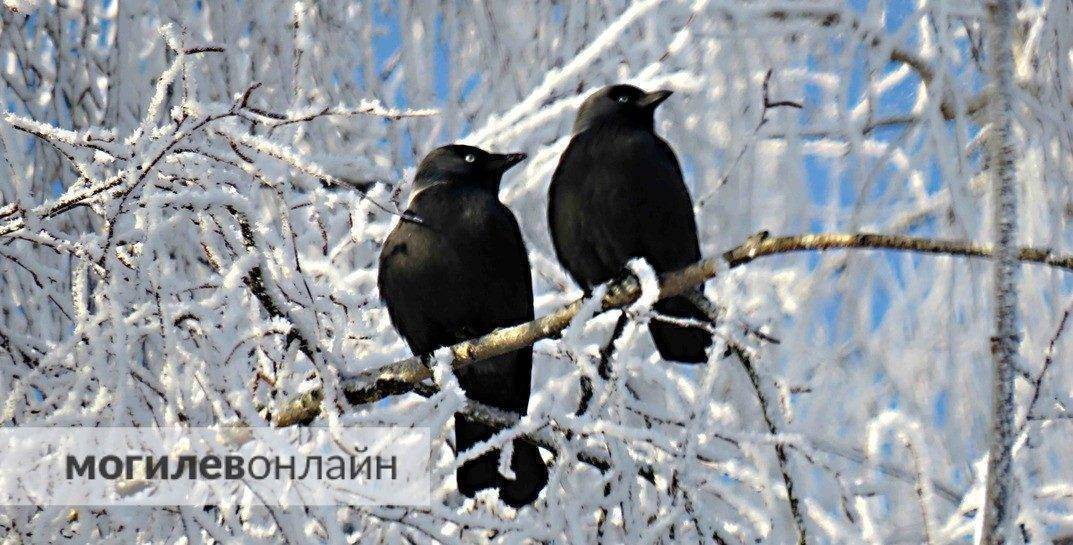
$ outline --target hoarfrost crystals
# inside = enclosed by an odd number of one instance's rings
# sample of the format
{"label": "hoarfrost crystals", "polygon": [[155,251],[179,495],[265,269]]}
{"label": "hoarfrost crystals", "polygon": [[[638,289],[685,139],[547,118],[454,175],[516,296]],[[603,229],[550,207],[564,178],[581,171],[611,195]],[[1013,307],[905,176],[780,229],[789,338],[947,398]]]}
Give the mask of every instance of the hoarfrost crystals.
{"label": "hoarfrost crystals", "polygon": [[[984,505],[991,377],[990,268],[959,257],[839,251],[766,257],[718,275],[706,288],[722,314],[708,366],[683,366],[659,360],[644,323],[658,291],[657,277],[641,261],[630,265],[643,290],[616,343],[609,377],[601,377],[596,364],[620,313],[600,313],[604,288],[595,289],[563,336],[536,344],[530,412],[487,443],[492,449],[526,433],[543,440],[552,481],[538,504],[515,511],[488,501],[462,501],[453,481],[452,415],[468,407],[444,351],[433,361],[435,396],[404,395],[351,408],[337,386],[345,376],[410,356],[375,293],[378,246],[407,202],[414,163],[430,148],[451,141],[471,141],[499,151],[526,151],[531,159],[505,178],[500,197],[516,213],[529,248],[538,317],[581,294],[558,264],[547,230],[546,187],[585,93],[619,80],[677,91],[656,115],[656,128],[679,156],[694,201],[703,256],[714,257],[757,233],[877,232],[989,242],[992,218],[1015,219],[983,191],[990,172],[980,154],[990,137],[987,55],[978,55],[988,16],[983,2],[715,2],[700,0],[489,3],[302,1],[260,10],[235,2],[6,2],[3,11],[0,145],[0,419],[7,426],[211,426],[225,421],[261,427],[298,393],[323,386],[322,424],[428,426],[433,430],[434,490],[432,507],[261,509],[240,500],[234,509],[0,509],[0,526],[13,543],[46,543],[64,537],[81,542],[401,543],[789,543],[796,537],[774,444],[782,447],[810,543],[956,543],[971,540]],[[1070,210],[1073,10],[1053,2],[1025,2],[1011,27],[1015,130],[1006,143],[1018,150],[1005,172],[1017,174],[1019,242],[1071,252]],[[1041,379],[1032,420],[1013,418],[1019,525],[1039,544],[1073,532],[1073,466],[1067,462],[1073,335],[1058,324],[1071,299],[1069,279],[1047,266],[1025,266],[1019,271],[1016,332],[1023,332],[1017,406],[1030,400],[1046,354],[1055,362]],[[766,425],[749,378],[723,350],[734,342],[753,357],[776,433]],[[576,416],[584,380],[592,385],[588,410]]]}

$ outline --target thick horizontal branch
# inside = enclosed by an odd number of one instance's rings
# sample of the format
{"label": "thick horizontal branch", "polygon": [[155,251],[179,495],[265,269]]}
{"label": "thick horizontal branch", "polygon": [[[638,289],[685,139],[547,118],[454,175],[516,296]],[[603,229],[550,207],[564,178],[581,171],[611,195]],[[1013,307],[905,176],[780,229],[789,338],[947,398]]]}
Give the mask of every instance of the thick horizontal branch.
{"label": "thick horizontal branch", "polygon": [[[830,233],[777,237],[755,236],[749,241],[723,254],[730,268],[747,263],[758,257],[802,251],[820,251],[834,249],[880,249],[944,255],[990,258],[993,250],[988,246],[961,241],[866,233],[846,234]],[[1022,262],[1043,264],[1073,272],[1073,255],[1056,253],[1050,249],[1022,247],[1018,257]]]}
{"label": "thick horizontal branch", "polygon": [[[991,248],[971,242],[864,233],[848,234],[831,233],[773,237],[761,232],[720,256],[706,259],[686,268],[662,275],[660,279],[660,299],[680,295],[714,277],[720,269],[738,267],[761,257],[805,251],[822,251],[836,249],[878,249],[970,257],[991,257]],[[580,309],[583,301],[577,300],[550,314],[520,325],[496,330],[486,335],[451,346],[452,365],[456,370],[472,363],[507,353],[555,336],[565,329]],[[428,354],[401,360],[383,367],[344,378],[342,386],[350,402],[356,404],[367,403],[413,390],[416,385],[433,377],[426,362]],[[274,420],[279,427],[311,421],[319,412],[318,392],[314,390],[304,394],[277,413]],[[634,278],[611,285],[601,305],[604,311],[626,307],[635,302],[641,295],[641,289]],[[1020,260],[1073,271],[1073,255],[1056,254],[1052,250],[1026,247],[1020,250]]]}

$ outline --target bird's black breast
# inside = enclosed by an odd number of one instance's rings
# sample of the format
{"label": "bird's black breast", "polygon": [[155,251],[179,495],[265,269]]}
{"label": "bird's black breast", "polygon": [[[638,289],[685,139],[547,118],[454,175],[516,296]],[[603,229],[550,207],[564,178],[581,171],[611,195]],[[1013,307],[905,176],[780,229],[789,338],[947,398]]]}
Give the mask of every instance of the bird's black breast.
{"label": "bird's black breast", "polygon": [[633,257],[645,257],[658,272],[676,269],[698,260],[700,255],[691,200],[685,186],[677,159],[668,145],[651,131],[625,127],[606,126],[591,128],[575,135],[562,157],[553,177],[549,197],[549,224],[558,257],[578,283],[587,288],[622,275],[626,262]]}
{"label": "bird's black breast", "polygon": [[426,188],[414,198],[408,212],[417,217],[416,221],[401,220],[386,240],[381,251],[378,284],[393,323],[416,353],[423,353],[489,332],[494,329],[530,320],[533,315],[530,269],[520,230],[511,212],[489,192],[474,188],[460,188],[444,185]]}

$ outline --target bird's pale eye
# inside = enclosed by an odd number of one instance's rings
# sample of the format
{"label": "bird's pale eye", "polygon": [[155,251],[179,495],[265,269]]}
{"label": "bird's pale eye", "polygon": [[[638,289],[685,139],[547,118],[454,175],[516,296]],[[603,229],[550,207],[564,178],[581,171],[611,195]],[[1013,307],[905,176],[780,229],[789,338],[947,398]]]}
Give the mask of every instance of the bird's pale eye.
{"label": "bird's pale eye", "polygon": [[465,162],[470,163],[474,163],[476,160],[476,156],[473,154],[468,154],[464,156],[464,158]]}
{"label": "bird's pale eye", "polygon": [[630,100],[628,96],[626,95],[622,95],[616,98],[617,102],[622,103],[626,103]]}

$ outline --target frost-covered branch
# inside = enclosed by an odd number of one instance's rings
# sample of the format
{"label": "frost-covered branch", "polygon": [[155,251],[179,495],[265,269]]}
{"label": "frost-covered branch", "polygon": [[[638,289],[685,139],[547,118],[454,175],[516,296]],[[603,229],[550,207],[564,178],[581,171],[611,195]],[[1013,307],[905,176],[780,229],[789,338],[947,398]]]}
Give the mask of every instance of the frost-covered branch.
{"label": "frost-covered branch", "polygon": [[986,32],[991,75],[989,109],[990,129],[987,135],[987,155],[992,197],[992,227],[994,231],[995,248],[993,254],[994,333],[990,341],[994,367],[990,433],[981,544],[1002,545],[1017,540],[1014,535],[1018,513],[1015,474],[1013,466],[1014,422],[1016,409],[1015,394],[1015,381],[1021,335],[1018,302],[1018,281],[1019,264],[1017,248],[1018,200],[1019,189],[1016,184],[1015,145],[1013,132],[1015,99],[1013,27],[1016,23],[1017,2],[1013,0],[992,0],[987,6],[989,17]]}
{"label": "frost-covered branch", "polygon": [[[773,436],[778,436],[780,431],[773,414],[775,407],[766,393],[759,374],[750,356],[742,346],[735,343],[729,343],[729,347],[747,375],[751,384],[759,405],[766,430]],[[805,545],[809,542],[805,519],[802,513],[801,501],[795,489],[795,482],[790,472],[788,452],[787,446],[782,443],[776,443],[774,447],[783,484],[786,492],[789,510],[793,519],[798,545]],[[711,318],[716,318],[715,313],[710,313]]]}
{"label": "frost-covered branch", "polygon": [[[5,426],[265,426],[312,419],[324,426],[428,426],[432,432],[432,504],[425,506],[356,506],[262,509],[243,498],[232,509],[0,507],[0,532],[16,541],[175,542],[495,544],[518,543],[794,543],[805,529],[809,543],[969,542],[981,522],[991,368],[985,332],[994,326],[988,294],[991,267],[989,246],[956,241],[990,241],[989,56],[983,55],[988,13],[983,2],[717,2],[701,0],[479,2],[290,0],[271,9],[250,9],[247,2],[17,1],[0,11],[0,308],[0,422]],[[703,262],[682,285],[701,285],[719,310],[711,363],[704,366],[663,365],[654,355],[645,322],[669,319],[648,305],[659,297],[656,276],[638,271],[647,289],[616,284],[604,297],[574,303],[575,286],[557,261],[546,223],[547,182],[568,140],[577,106],[596,88],[622,81],[676,91],[656,115],[656,128],[682,161],[695,209]],[[1022,475],[1018,524],[1034,544],[1073,532],[1073,472],[1064,451],[1070,423],[1071,271],[1071,63],[1073,12],[1054,2],[1022,2],[1011,28],[1019,189],[1021,260],[1050,266],[1020,268],[1023,387],[1016,393],[1025,447],[1015,450],[1013,472]],[[429,149],[456,140],[530,155],[504,179],[499,197],[514,212],[528,246],[537,321],[448,349],[431,374],[397,334],[376,294],[379,246],[405,207],[413,167]],[[513,512],[487,494],[461,498],[452,475],[462,459],[507,446],[517,437],[538,442],[549,461],[550,484],[536,504]],[[525,418],[502,418],[468,402],[449,368],[541,339],[533,348],[532,395]],[[477,448],[455,452],[451,420],[460,411],[503,430]],[[747,236],[761,228],[780,233],[829,233],[783,237]],[[734,356],[733,345],[751,357],[752,373]]]}
{"label": "frost-covered branch", "polygon": [[411,117],[426,117],[438,114],[437,109],[408,109],[386,108],[377,100],[365,100],[356,107],[337,106],[333,107],[308,108],[302,111],[280,113],[254,107],[247,108],[249,112],[259,117],[269,119],[268,126],[274,128],[286,125],[307,122],[323,117],[340,117],[360,115],[369,115],[382,117],[395,120]]}
{"label": "frost-covered branch", "polygon": [[[760,257],[806,251],[822,251],[838,249],[880,249],[944,255],[986,258],[992,256],[992,248],[963,241],[939,240],[893,235],[869,234],[814,234],[791,236],[769,237],[765,231],[716,258],[710,258],[684,269],[663,275],[660,280],[660,299],[682,294],[716,276],[720,270],[742,266]],[[577,300],[553,313],[513,327],[500,329],[486,335],[450,346],[452,365],[456,368],[513,351],[558,334],[568,326],[584,304],[584,300]],[[432,377],[424,355],[409,358],[344,379],[343,387],[351,403],[359,404],[368,403],[412,390],[414,386]],[[315,390],[306,393],[275,414],[274,420],[279,427],[310,421],[317,416],[318,404],[314,402],[319,394]],[[632,279],[610,286],[602,302],[602,310],[622,308],[635,302],[640,295],[640,286]],[[1020,250],[1019,260],[1073,271],[1073,255],[1057,254],[1047,249],[1025,247]]]}
{"label": "frost-covered branch", "polygon": [[1026,426],[1036,418],[1036,408],[1044,390],[1044,382],[1053,366],[1055,353],[1057,344],[1067,330],[1073,316],[1073,301],[1070,301],[1064,310],[1046,347],[1042,366],[1038,374],[1031,382],[1031,396],[1026,408],[1024,422],[1020,427],[1017,435],[1023,432]]}

